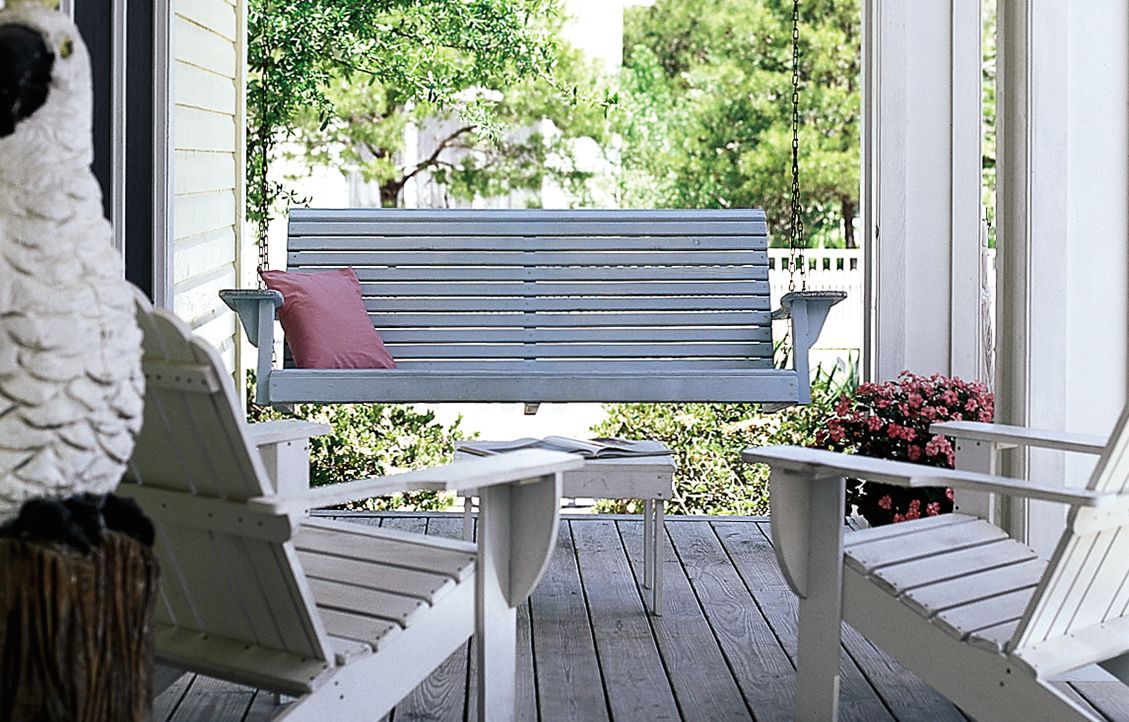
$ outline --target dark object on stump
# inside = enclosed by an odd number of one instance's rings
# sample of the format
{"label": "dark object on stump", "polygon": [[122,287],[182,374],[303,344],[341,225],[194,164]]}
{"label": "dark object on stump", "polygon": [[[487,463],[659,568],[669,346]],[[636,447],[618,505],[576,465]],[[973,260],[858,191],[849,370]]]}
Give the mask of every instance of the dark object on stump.
{"label": "dark object on stump", "polygon": [[[6,623],[0,629],[0,722],[26,721],[61,722],[143,721],[151,718],[153,653],[152,625],[158,588],[158,564],[152,548],[130,535],[107,528],[100,519],[103,505],[85,497],[80,503],[39,501],[25,505],[20,518],[2,530],[0,540],[0,607]],[[33,520],[53,520],[58,542],[44,539],[45,533],[27,533],[36,528]],[[93,508],[100,510],[93,516],[75,510]]]}

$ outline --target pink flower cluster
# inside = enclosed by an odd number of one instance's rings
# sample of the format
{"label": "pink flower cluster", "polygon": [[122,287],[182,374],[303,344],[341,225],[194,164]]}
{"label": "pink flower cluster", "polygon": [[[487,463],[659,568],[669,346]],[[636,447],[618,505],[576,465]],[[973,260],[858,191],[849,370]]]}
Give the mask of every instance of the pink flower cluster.
{"label": "pink flower cluster", "polygon": [[[829,449],[947,468],[954,467],[955,455],[952,443],[946,436],[930,434],[931,423],[956,420],[991,421],[994,411],[994,397],[984,384],[936,374],[924,377],[904,370],[894,382],[860,384],[853,397],[842,396],[816,436],[816,445]],[[951,511],[951,493],[922,493],[882,485],[882,494],[872,490],[860,492],[872,498],[858,505],[865,517],[869,508],[879,518],[879,522],[898,521]]]}
{"label": "pink flower cluster", "polygon": [[954,461],[954,451],[951,442],[943,436],[929,434],[930,423],[958,420],[991,421],[994,410],[994,398],[984,384],[941,375],[921,376],[905,371],[894,381],[880,384],[868,383],[860,384],[853,398],[842,396],[834,408],[834,413],[826,420],[825,427],[817,433],[817,442],[822,446],[883,458],[900,459],[931,465],[952,468]]}

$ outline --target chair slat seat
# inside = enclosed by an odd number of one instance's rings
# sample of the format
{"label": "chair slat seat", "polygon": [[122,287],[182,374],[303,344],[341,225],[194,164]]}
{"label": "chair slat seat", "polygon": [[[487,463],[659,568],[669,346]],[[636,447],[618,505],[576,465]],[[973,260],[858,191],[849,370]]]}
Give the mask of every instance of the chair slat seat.
{"label": "chair slat seat", "polygon": [[381,646],[396,636],[404,628],[397,624],[362,612],[349,612],[323,607],[320,611],[328,633],[335,637],[349,639],[366,644],[374,651],[379,651]]}
{"label": "chair slat seat", "polygon": [[917,528],[912,521],[893,526],[905,526],[905,534],[873,540],[857,539],[845,551],[846,564],[858,571],[867,574],[884,567],[908,563],[949,551],[980,546],[1006,539],[1005,533],[985,521],[963,515],[954,514],[954,523]]}
{"label": "chair slat seat", "polygon": [[425,601],[403,594],[370,588],[358,583],[354,579],[331,580],[308,576],[308,582],[318,607],[350,612],[358,612],[363,611],[375,618],[391,621],[406,629],[415,617],[429,606]]}
{"label": "chair slat seat", "polygon": [[[982,642],[997,645],[997,632],[1005,625],[1018,621],[1046,568],[1046,561],[1035,558],[1033,550],[1007,537],[996,527],[975,517],[961,514],[950,514],[860,531],[847,535],[844,543],[845,571],[863,576],[956,638],[963,640],[982,630],[995,630]],[[921,573],[921,564],[929,564],[931,573]]]}

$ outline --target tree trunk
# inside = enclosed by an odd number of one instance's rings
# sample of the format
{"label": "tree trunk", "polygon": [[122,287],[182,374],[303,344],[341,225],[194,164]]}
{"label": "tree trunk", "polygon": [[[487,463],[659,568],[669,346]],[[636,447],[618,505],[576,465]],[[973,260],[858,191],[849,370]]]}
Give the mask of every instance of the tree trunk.
{"label": "tree trunk", "polygon": [[382,208],[394,208],[398,207],[399,193],[403,183],[389,182],[380,186],[380,204]]}
{"label": "tree trunk", "polygon": [[841,201],[841,210],[844,226],[844,236],[845,248],[850,249],[857,248],[857,243],[855,237],[853,222],[857,207],[856,203],[851,199],[843,198]]}
{"label": "tree trunk", "polygon": [[0,539],[0,602],[6,625],[0,630],[0,722],[14,722],[18,720],[95,722],[105,720],[137,722],[151,719],[153,651],[152,627],[158,587],[158,564],[151,548],[123,534],[106,531],[103,545],[85,554],[63,546],[8,538]]}

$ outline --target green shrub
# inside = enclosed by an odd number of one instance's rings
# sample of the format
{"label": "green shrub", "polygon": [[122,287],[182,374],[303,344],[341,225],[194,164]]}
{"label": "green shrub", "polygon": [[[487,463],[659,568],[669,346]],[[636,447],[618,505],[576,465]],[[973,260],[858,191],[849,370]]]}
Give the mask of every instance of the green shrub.
{"label": "green shrub", "polygon": [[[826,372],[819,368],[812,385],[812,405],[791,407],[774,413],[765,413],[758,404],[606,404],[607,418],[591,429],[596,435],[659,440],[672,449],[677,464],[674,497],[667,507],[671,513],[761,515],[768,514],[768,474],[766,466],[744,464],[739,454],[746,447],[774,444],[811,445],[822,422],[830,413],[841,395],[852,393],[856,383],[855,365],[851,363]],[[599,503],[598,510],[608,512],[635,511],[638,503],[608,500]]]}
{"label": "green shrub", "polygon": [[[248,421],[257,422],[271,419],[292,418],[330,424],[332,433],[311,439],[310,484],[317,486],[397,473],[413,469],[434,466],[452,461],[455,441],[468,438],[459,427],[459,420],[447,427],[436,420],[433,411],[409,405],[391,404],[338,404],[332,405],[298,404],[288,413],[252,404],[254,376],[248,373]],[[441,510],[451,506],[454,496],[430,491],[418,491],[350,503],[347,508],[362,510]]]}

